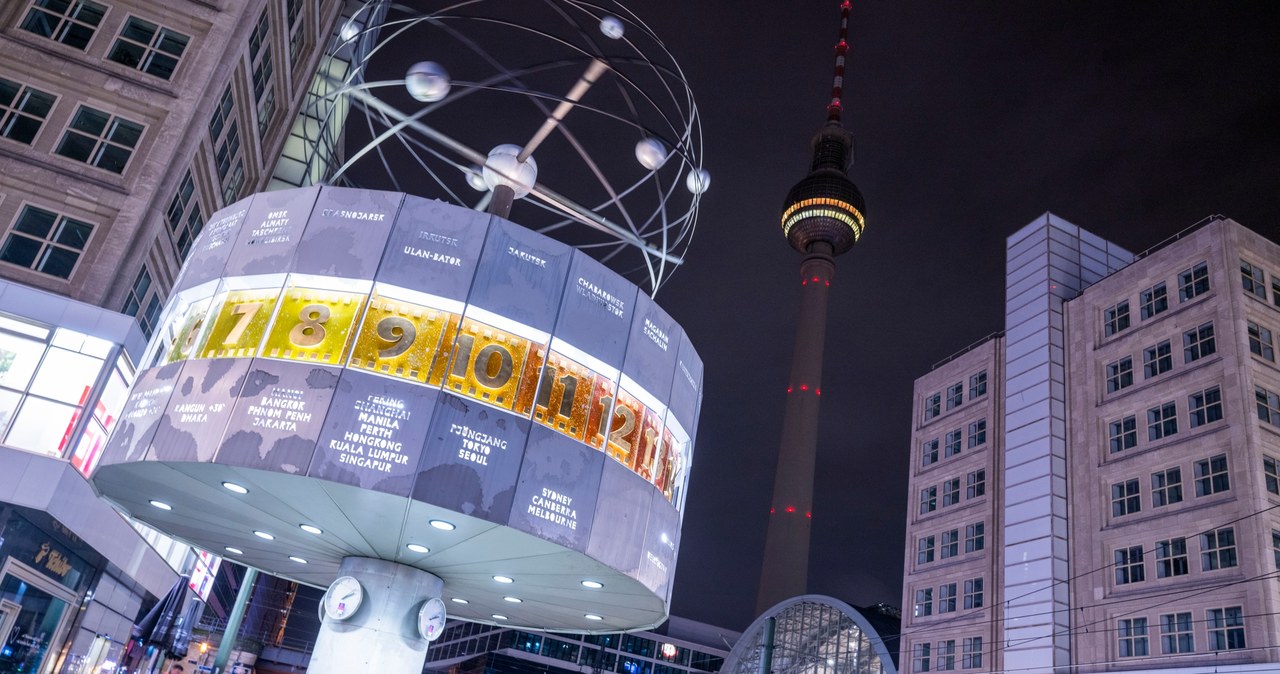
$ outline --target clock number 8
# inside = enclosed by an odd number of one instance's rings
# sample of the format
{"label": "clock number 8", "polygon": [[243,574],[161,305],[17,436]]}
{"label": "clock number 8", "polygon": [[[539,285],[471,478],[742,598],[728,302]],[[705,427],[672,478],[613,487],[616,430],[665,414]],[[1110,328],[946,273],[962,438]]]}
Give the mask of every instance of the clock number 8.
{"label": "clock number 8", "polygon": [[299,313],[299,323],[293,327],[289,334],[289,340],[298,347],[313,347],[321,343],[327,334],[323,324],[329,320],[331,313],[329,307],[321,304],[311,304],[302,308]]}
{"label": "clock number 8", "polygon": [[380,340],[391,343],[389,347],[378,350],[378,357],[382,359],[397,357],[408,351],[416,339],[416,326],[410,321],[404,318],[396,316],[387,316],[378,321],[376,328],[376,333]]}

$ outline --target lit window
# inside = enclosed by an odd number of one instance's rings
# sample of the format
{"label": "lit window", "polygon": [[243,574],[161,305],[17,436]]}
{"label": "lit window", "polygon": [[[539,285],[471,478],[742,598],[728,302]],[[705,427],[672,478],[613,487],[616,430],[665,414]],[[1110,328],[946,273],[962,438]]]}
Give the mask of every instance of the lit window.
{"label": "lit window", "polygon": [[949,457],[960,454],[962,445],[962,434],[960,429],[956,429],[946,434],[944,442],[944,456]]}
{"label": "lit window", "polygon": [[937,509],[937,486],[931,486],[921,490],[919,509],[919,514],[923,515],[928,513],[933,512]]}
{"label": "lit window", "polygon": [[1263,460],[1265,482],[1266,490],[1274,494],[1280,495],[1280,469],[1278,469],[1277,461],[1274,457],[1264,455]]}
{"label": "lit window", "polygon": [[965,581],[964,586],[964,609],[970,609],[980,608],[984,606],[984,579],[980,577],[971,579]]}
{"label": "lit window", "polygon": [[1206,611],[1208,637],[1210,650],[1216,651],[1246,649],[1243,611],[1241,607],[1233,607],[1217,609],[1210,609]]}
{"label": "lit window", "polygon": [[75,113],[70,124],[55,150],[57,154],[116,173],[123,173],[143,132],[143,127],[136,123],[81,104]]}
{"label": "lit window", "polygon": [[1257,416],[1262,421],[1280,427],[1280,397],[1275,393],[1261,387],[1255,386],[1255,392]]}
{"label": "lit window", "polygon": [[1194,639],[1192,627],[1192,614],[1188,611],[1178,613],[1161,615],[1161,630],[1162,654],[1177,654],[1194,652]]}
{"label": "lit window", "polygon": [[186,258],[195,239],[203,228],[204,220],[198,197],[195,193],[194,183],[190,171],[187,171],[172,199],[166,213],[166,217],[178,255],[182,259]]}
{"label": "lit window", "polygon": [[1116,453],[1133,448],[1137,445],[1136,419],[1133,415],[1111,423],[1109,425],[1109,437],[1110,453]]}
{"label": "lit window", "polygon": [[1129,327],[1130,323],[1129,304],[1126,300],[1104,310],[1104,335],[1109,336],[1113,335]]}
{"label": "lit window", "polygon": [[177,32],[131,16],[126,21],[120,33],[107,56],[110,60],[166,80],[171,78],[189,41],[189,37]]}
{"label": "lit window", "polygon": [[937,611],[939,614],[952,612],[956,611],[956,598],[957,584],[955,583],[939,585],[939,592],[937,606]]}
{"label": "lit window", "polygon": [[1172,369],[1171,345],[1169,339],[1144,350],[1144,378],[1150,378],[1165,373]]}
{"label": "lit window", "polygon": [[1216,350],[1213,322],[1208,322],[1183,333],[1184,357],[1184,362],[1188,363],[1213,354]]}
{"label": "lit window", "polygon": [[1202,571],[1208,571],[1236,567],[1237,561],[1234,533],[1233,527],[1225,527],[1199,535],[1200,539],[1202,563]]}
{"label": "lit window", "polygon": [[963,402],[963,393],[964,389],[962,381],[957,383],[947,388],[947,409],[950,410],[960,406]]}
{"label": "lit window", "polygon": [[1147,413],[1149,440],[1154,441],[1177,434],[1176,406],[1172,401],[1157,407],[1149,409]]}
{"label": "lit window", "polygon": [[971,376],[969,382],[969,396],[970,400],[980,397],[986,394],[987,390],[987,372],[984,370]]}
{"label": "lit window", "polygon": [[917,546],[917,564],[924,564],[933,562],[935,553],[935,537],[933,536],[919,538]]}
{"label": "lit window", "polygon": [[1182,488],[1180,468],[1175,466],[1166,470],[1156,472],[1151,475],[1152,495],[1152,507],[1161,507],[1178,503],[1182,501]]}
{"label": "lit window", "polygon": [[31,7],[21,25],[22,29],[67,45],[77,49],[84,50],[92,38],[106,11],[106,7],[90,0],[33,0]]}
{"label": "lit window", "polygon": [[962,642],[962,668],[967,669],[977,669],[982,667],[983,659],[982,655],[983,645],[983,641],[982,637],[973,637],[969,638],[964,638]]}
{"label": "lit window", "polygon": [[932,588],[924,588],[916,591],[915,596],[914,617],[922,617],[932,615],[933,611],[932,596]]}
{"label": "lit window", "polygon": [[954,478],[943,482],[942,506],[945,507],[956,505],[960,502],[960,478]]}
{"label": "lit window", "polygon": [[56,99],[53,95],[7,79],[0,78],[0,136],[29,145],[33,142],[50,111]]}
{"label": "lit window", "polygon": [[1227,458],[1224,453],[1210,458],[1196,461],[1194,465],[1196,490],[1196,497],[1211,495],[1225,491],[1230,489]]}
{"label": "lit window", "polygon": [[985,546],[985,522],[977,522],[966,526],[965,537],[965,548],[966,554],[983,550]]}
{"label": "lit window", "polygon": [[924,643],[922,644],[917,644],[913,650],[912,663],[913,672],[928,672],[931,668],[931,643]]}
{"label": "lit window", "polygon": [[1259,356],[1269,361],[1275,362],[1272,334],[1270,330],[1259,325],[1251,321],[1247,321],[1247,329],[1251,354],[1252,353]]}
{"label": "lit window", "polygon": [[1148,655],[1147,618],[1131,618],[1117,620],[1118,650],[1119,657],[1140,657]]}
{"label": "lit window", "polygon": [[1141,508],[1141,501],[1139,483],[1138,479],[1131,479],[1124,482],[1116,483],[1111,486],[1111,493],[1113,517],[1118,517],[1139,512]]}
{"label": "lit window", "polygon": [[1265,301],[1266,297],[1265,275],[1263,271],[1258,267],[1241,259],[1240,266],[1243,290]]}
{"label": "lit window", "polygon": [[1145,571],[1143,557],[1143,550],[1141,546],[1133,546],[1114,550],[1114,572],[1116,585],[1129,584],[1145,581]]}
{"label": "lit window", "polygon": [[959,555],[959,533],[958,529],[954,529],[947,531],[943,531],[942,536],[940,550],[940,559],[946,559],[955,557]]}
{"label": "lit window", "polygon": [[1189,411],[1190,427],[1194,428],[1223,419],[1222,401],[1219,387],[1215,386],[1189,395]]}
{"label": "lit window", "polygon": [[23,208],[0,249],[0,261],[6,262],[64,279],[69,279],[92,233],[92,225],[43,209],[28,205]]}
{"label": "lit window", "polygon": [[970,423],[968,427],[968,448],[974,448],[983,445],[986,441],[986,418]]}
{"label": "lit window", "polygon": [[1179,274],[1179,295],[1180,303],[1209,292],[1210,286],[1206,262],[1201,262],[1189,269],[1185,270]]}
{"label": "lit window", "polygon": [[922,457],[921,462],[922,466],[929,466],[938,461],[938,456],[939,442],[937,438],[922,443]]}
{"label": "lit window", "polygon": [[924,420],[927,421],[940,415],[941,411],[941,393],[935,393],[925,398],[924,409]]}
{"label": "lit window", "polygon": [[1168,301],[1165,283],[1161,282],[1148,289],[1143,291],[1140,295],[1140,317],[1144,320],[1151,318],[1167,310],[1168,306]]}
{"label": "lit window", "polygon": [[1114,393],[1133,384],[1133,363],[1131,357],[1127,356],[1106,365],[1106,371],[1107,393]]}
{"label": "lit window", "polygon": [[[951,670],[955,669],[955,640],[942,640],[937,643],[937,652],[935,658],[935,663],[937,671]],[[954,584],[951,586],[954,591]],[[939,613],[943,612],[940,609]]]}
{"label": "lit window", "polygon": [[1157,578],[1183,576],[1189,574],[1189,567],[1186,540],[1183,536],[1171,539],[1158,541],[1155,548],[1156,558]]}
{"label": "lit window", "polygon": [[971,499],[985,495],[985,468],[968,473],[966,477],[967,491],[966,498]]}

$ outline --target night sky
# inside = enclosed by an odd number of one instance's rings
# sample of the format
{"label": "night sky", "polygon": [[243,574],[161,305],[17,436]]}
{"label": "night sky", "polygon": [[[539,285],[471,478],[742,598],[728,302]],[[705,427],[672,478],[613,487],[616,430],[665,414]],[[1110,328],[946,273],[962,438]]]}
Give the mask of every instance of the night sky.
{"label": "night sky", "polygon": [[[845,122],[857,137],[857,161],[850,174],[867,199],[868,228],[860,244],[837,261],[828,334],[809,589],[859,605],[900,602],[912,382],[939,360],[1003,327],[1004,239],[1047,210],[1136,252],[1144,250],[1211,214],[1224,214],[1276,240],[1280,236],[1280,4],[1260,2],[854,2]],[[798,297],[800,256],[786,245],[777,220],[785,193],[809,168],[809,139],[823,121],[839,15],[838,0],[633,0],[627,3],[664,41],[682,65],[698,100],[705,140],[705,165],[714,177],[686,263],[656,298],[685,328],[706,362],[706,384],[672,613],[739,630],[750,624],[753,613]]]}

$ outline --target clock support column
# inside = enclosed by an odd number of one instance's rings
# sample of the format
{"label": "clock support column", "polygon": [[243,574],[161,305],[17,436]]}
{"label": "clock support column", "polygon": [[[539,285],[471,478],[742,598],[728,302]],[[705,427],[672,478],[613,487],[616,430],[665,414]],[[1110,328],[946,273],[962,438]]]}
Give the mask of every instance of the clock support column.
{"label": "clock support column", "polygon": [[392,562],[370,558],[348,557],[341,563],[339,575],[356,578],[363,589],[363,597],[357,610],[343,621],[325,611],[307,674],[420,674],[425,663],[428,643],[418,632],[417,621],[419,609],[425,601],[442,595],[443,580],[420,569]]}

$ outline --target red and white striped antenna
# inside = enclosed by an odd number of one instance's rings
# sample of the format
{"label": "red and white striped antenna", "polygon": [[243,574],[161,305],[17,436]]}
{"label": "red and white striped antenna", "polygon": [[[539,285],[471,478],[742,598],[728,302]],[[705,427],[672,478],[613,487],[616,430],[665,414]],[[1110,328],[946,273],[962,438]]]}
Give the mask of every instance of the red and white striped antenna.
{"label": "red and white striped antenna", "polygon": [[848,28],[851,5],[850,0],[843,0],[841,4],[841,23],[839,39],[835,46],[835,64],[831,100],[827,107],[828,122],[841,123],[843,87],[846,55],[848,51]]}

